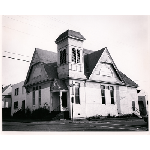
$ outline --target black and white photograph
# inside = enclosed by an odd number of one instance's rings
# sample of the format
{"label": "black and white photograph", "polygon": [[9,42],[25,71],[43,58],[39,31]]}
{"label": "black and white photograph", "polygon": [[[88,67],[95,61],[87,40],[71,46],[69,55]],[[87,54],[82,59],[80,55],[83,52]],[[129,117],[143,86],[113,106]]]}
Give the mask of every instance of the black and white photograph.
{"label": "black and white photograph", "polygon": [[2,131],[28,131],[37,132],[41,131],[46,132],[121,132],[149,132],[148,121],[148,113],[149,97],[148,93],[150,88],[149,81],[149,66],[148,35],[148,20],[150,17],[146,15],[3,15],[2,18]]}

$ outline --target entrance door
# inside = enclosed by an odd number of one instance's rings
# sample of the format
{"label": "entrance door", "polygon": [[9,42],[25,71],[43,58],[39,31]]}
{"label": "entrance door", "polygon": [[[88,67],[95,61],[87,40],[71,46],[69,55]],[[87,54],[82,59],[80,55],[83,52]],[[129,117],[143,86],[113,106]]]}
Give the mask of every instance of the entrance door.
{"label": "entrance door", "polygon": [[67,107],[67,92],[62,92],[62,107]]}
{"label": "entrance door", "polygon": [[140,115],[146,115],[146,109],[145,109],[143,101],[138,101],[139,108],[140,112]]}
{"label": "entrance door", "polygon": [[22,103],[22,109],[25,110],[25,100],[23,100]]}

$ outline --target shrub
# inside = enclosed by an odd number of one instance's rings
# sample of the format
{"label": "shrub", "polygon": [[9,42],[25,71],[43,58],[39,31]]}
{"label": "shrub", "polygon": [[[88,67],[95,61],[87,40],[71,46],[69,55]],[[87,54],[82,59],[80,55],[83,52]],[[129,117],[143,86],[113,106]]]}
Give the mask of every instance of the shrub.
{"label": "shrub", "polygon": [[25,110],[25,117],[27,118],[31,118],[31,110],[27,107]]}
{"label": "shrub", "polygon": [[25,118],[25,110],[21,109],[18,109],[13,115],[14,118],[20,119]]}
{"label": "shrub", "polygon": [[42,119],[49,115],[49,110],[45,108],[39,108],[32,111],[32,118],[35,119]]}

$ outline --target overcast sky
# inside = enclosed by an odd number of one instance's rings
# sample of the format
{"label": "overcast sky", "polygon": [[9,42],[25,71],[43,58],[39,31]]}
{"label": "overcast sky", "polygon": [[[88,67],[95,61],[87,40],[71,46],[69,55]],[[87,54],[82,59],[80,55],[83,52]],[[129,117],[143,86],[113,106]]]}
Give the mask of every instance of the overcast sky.
{"label": "overcast sky", "polygon": [[107,47],[113,59],[119,70],[125,74],[138,84],[142,88],[147,92],[148,92],[150,88],[149,83],[149,75],[148,71],[150,67],[150,54],[148,50],[148,16],[2,16],[2,56],[7,56],[2,58],[2,83],[4,86],[10,84],[14,84],[25,80],[30,63],[19,60],[10,59],[5,57],[12,57],[18,59],[27,60],[31,61],[34,50],[37,48],[50,51],[57,52],[57,46],[54,42],[59,35],[68,29],[80,32],[86,39],[83,46],[84,48],[95,51]]}

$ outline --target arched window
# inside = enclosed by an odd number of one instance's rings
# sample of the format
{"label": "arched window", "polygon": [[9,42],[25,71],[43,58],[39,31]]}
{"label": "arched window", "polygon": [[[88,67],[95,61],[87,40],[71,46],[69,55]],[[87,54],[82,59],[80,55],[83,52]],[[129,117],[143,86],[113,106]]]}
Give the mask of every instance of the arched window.
{"label": "arched window", "polygon": [[65,49],[61,51],[60,52],[60,64],[65,64],[66,62],[66,49]]}
{"label": "arched window", "polygon": [[75,62],[76,64],[76,52],[75,48],[72,48],[72,62]]}
{"label": "arched window", "polygon": [[72,48],[72,62],[76,63],[80,63],[80,50],[77,49],[77,50],[74,48]]}

